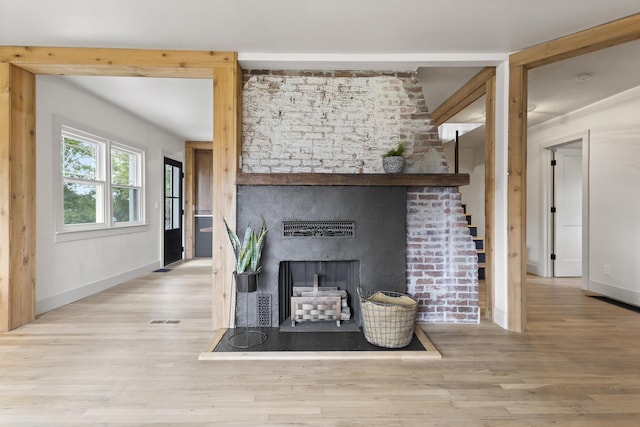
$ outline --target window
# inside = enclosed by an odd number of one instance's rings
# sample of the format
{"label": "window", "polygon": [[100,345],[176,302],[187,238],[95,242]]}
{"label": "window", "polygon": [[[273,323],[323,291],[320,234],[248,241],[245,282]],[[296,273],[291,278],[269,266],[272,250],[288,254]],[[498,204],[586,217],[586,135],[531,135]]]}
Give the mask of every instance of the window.
{"label": "window", "polygon": [[104,179],[104,172],[100,166],[103,162],[103,144],[86,138],[82,138],[66,132],[62,138],[62,166],[64,213],[64,224],[100,224],[104,223],[103,197],[105,184]]}
{"label": "window", "polygon": [[140,164],[140,155],[124,148],[116,147],[112,147],[111,152],[111,174],[113,219],[114,223],[140,222],[140,194],[142,190],[140,184],[139,174]]}
{"label": "window", "polygon": [[118,142],[64,125],[61,125],[60,167],[62,184],[62,205],[58,231],[64,232],[112,228],[126,226],[139,225],[143,223],[143,200],[144,152]]}

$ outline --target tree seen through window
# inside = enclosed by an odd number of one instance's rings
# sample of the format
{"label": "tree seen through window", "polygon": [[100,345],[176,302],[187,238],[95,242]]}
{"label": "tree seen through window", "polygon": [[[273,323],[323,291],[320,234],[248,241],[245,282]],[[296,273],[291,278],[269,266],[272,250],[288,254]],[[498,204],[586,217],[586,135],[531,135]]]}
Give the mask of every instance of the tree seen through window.
{"label": "tree seen through window", "polygon": [[61,151],[61,167],[64,211],[63,224],[67,226],[96,224],[109,227],[116,224],[137,223],[141,221],[142,191],[141,181],[142,173],[142,152],[112,142],[98,137],[83,137],[84,132],[67,131],[63,125]]}

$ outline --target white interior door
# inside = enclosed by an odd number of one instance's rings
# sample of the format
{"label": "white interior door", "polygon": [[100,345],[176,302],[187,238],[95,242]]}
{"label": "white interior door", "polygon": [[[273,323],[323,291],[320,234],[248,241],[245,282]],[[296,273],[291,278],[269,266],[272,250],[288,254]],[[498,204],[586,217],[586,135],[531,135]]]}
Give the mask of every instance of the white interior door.
{"label": "white interior door", "polygon": [[554,263],[554,277],[578,277],[582,275],[582,151],[578,148],[556,148],[555,153],[555,197],[554,206],[556,207],[555,218],[554,248],[556,257]]}

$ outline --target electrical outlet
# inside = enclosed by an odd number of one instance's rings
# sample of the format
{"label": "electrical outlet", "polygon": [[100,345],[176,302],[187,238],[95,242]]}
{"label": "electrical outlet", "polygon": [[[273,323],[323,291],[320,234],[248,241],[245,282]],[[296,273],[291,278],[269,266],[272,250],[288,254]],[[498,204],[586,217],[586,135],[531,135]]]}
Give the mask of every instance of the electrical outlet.
{"label": "electrical outlet", "polygon": [[605,264],[604,267],[604,274],[608,276],[609,275],[611,274],[611,268],[610,264]]}

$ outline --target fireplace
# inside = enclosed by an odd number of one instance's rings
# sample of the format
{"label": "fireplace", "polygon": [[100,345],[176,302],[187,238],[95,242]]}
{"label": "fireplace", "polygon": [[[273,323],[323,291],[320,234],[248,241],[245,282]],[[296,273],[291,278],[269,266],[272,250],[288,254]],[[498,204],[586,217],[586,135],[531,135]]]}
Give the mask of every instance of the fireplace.
{"label": "fireplace", "polygon": [[314,275],[318,275],[318,286],[336,287],[347,292],[351,318],[359,326],[360,319],[357,292],[358,285],[366,290],[382,289],[406,292],[406,187],[350,186],[284,186],[272,185],[264,186],[242,185],[238,187],[238,227],[259,223],[261,213],[269,229],[264,250],[258,293],[247,295],[254,300],[237,304],[236,310],[238,325],[244,318],[254,322],[259,316],[245,311],[256,310],[260,296],[270,296],[271,326],[280,326],[291,314],[290,289],[294,286],[313,286]]}
{"label": "fireplace", "polygon": [[[243,70],[242,173],[238,175],[238,225],[242,228],[247,222],[258,223],[260,213],[274,213],[267,221],[272,230],[268,239],[267,256],[277,258],[269,260],[261,279],[272,300],[274,326],[279,322],[279,294],[277,282],[279,262],[286,260],[360,260],[360,283],[363,288],[407,291],[419,301],[418,320],[424,322],[478,323],[479,319],[478,296],[477,252],[468,230],[457,186],[468,185],[469,176],[446,177],[441,175],[447,168],[437,130],[431,121],[421,83],[416,73],[361,71],[327,71]],[[280,228],[283,220],[355,220],[355,236],[335,239],[295,236],[283,241]],[[401,140],[406,142],[407,167],[404,174],[377,175],[382,172],[380,156]],[[403,185],[392,197],[378,186]],[[381,195],[380,202],[368,200],[358,208],[365,194]],[[359,242],[368,242],[372,253],[360,249]],[[353,186],[353,193],[344,192],[337,187],[343,185]],[[404,259],[397,265],[395,256],[404,253]],[[280,192],[281,186],[292,186],[291,190]],[[373,186],[369,192],[355,186]],[[399,243],[394,239],[404,234],[404,240]],[[293,250],[293,257],[280,251]],[[294,245],[301,249],[300,255],[293,249]],[[249,201],[256,196],[260,204]],[[384,257],[379,255],[390,245]]]}
{"label": "fireplace", "polygon": [[[284,261],[280,262],[278,283],[279,295],[279,320],[281,327],[295,326],[296,321],[325,321],[332,324],[335,320],[337,328],[342,322],[349,322],[358,326],[360,319],[357,291],[359,284],[359,276],[360,265],[359,261],[341,261]],[[329,304],[330,314],[326,314],[311,304],[316,298],[334,296],[340,304],[340,309],[335,311]],[[305,313],[294,313],[292,297],[304,300],[305,296],[309,298],[309,307],[298,307]]]}

